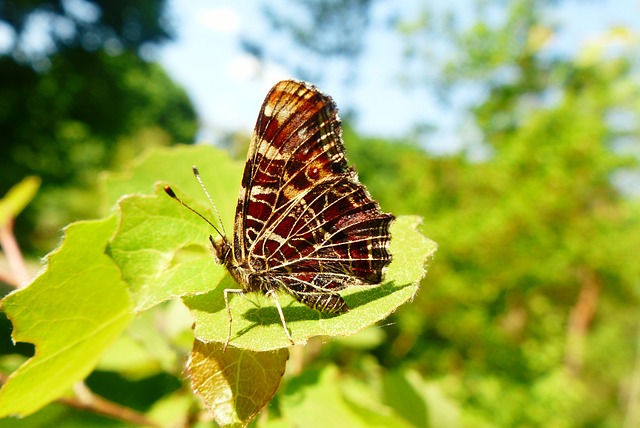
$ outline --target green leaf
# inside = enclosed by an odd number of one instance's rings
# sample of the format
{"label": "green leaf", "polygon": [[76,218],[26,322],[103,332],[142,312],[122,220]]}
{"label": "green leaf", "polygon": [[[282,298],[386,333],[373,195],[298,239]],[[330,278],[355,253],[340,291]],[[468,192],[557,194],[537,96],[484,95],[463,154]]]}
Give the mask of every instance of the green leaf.
{"label": "green leaf", "polygon": [[0,417],[11,415],[28,415],[65,393],[72,385],[86,377],[96,366],[103,351],[118,337],[131,321],[131,303],[126,285],[122,280],[118,268],[105,253],[106,244],[116,228],[116,217],[111,217],[105,220],[74,223],[67,228],[63,244],[48,256],[47,269],[29,285],[5,297],[2,302],[2,307],[14,325],[13,337],[14,341],[35,343],[36,354],[12,374],[0,392]]}
{"label": "green leaf", "polygon": [[281,397],[281,408],[286,419],[290,421],[290,425],[311,428],[327,427],[333,422],[336,426],[355,427],[385,426],[402,427],[402,422],[389,424],[394,419],[385,417],[380,408],[377,412],[363,412],[361,406],[356,406],[344,397],[342,388],[346,386],[337,367],[330,365],[320,370],[308,370],[300,376],[291,380],[286,387],[286,391]]}
{"label": "green leaf", "polygon": [[134,299],[137,312],[146,310],[166,300],[187,295],[207,292],[224,274],[224,268],[216,265],[206,247],[209,230],[205,221],[196,222],[190,221],[193,214],[166,195],[162,189],[158,187],[156,196],[127,196],[120,200],[121,220],[118,232],[109,246],[109,254],[122,270],[123,277],[130,287]]}
{"label": "green leaf", "polygon": [[[121,268],[125,279],[131,286],[137,311],[145,310],[167,299],[182,297],[196,319],[195,337],[204,342],[226,342],[229,322],[223,296],[223,289],[238,287],[222,266],[215,263],[207,236],[215,233],[207,223],[163,193],[158,184],[154,195],[130,195],[120,200],[121,220],[118,231],[109,248],[109,253]],[[319,335],[344,336],[352,334],[386,317],[402,304],[413,298],[425,273],[424,264],[436,251],[436,244],[423,237],[416,229],[421,219],[415,217],[402,217],[393,222],[391,248],[394,259],[386,273],[385,282],[379,286],[353,287],[342,294],[351,310],[338,316],[321,313],[295,301],[284,293],[277,295],[295,343],[304,344],[308,338]],[[165,178],[174,189],[180,198],[215,222],[209,203],[203,195],[199,201],[192,200],[193,195],[203,194],[196,180],[190,176],[191,164],[200,160],[200,171],[207,185],[212,183],[219,186],[209,191],[219,208],[235,206],[242,168],[240,163],[230,161],[227,156],[211,148],[202,147],[163,150],[159,155],[151,155],[121,179],[110,178],[106,183],[123,191],[138,189],[145,180],[137,176],[147,174]],[[266,351],[289,346],[274,303],[258,293],[232,297],[230,305],[233,317],[233,332],[231,346],[254,351]],[[220,209],[225,224],[232,224],[232,209]],[[171,181],[172,174],[179,181]],[[192,189],[185,193],[181,188]]]}
{"label": "green leaf", "polygon": [[222,345],[215,343],[206,344],[196,339],[188,365],[193,390],[202,398],[208,409],[212,412],[217,423],[223,427],[246,426],[274,395],[282,378],[289,355],[288,349],[281,349],[274,352],[255,352],[229,348],[223,352]]}
{"label": "green leaf", "polygon": [[383,390],[385,398],[385,403],[391,406],[397,414],[402,416],[412,423],[412,426],[423,426],[433,428],[455,428],[461,426],[460,419],[460,410],[455,401],[447,397],[438,383],[434,381],[428,383],[417,371],[411,370],[388,372],[383,378]]}
{"label": "green leaf", "polygon": [[[424,264],[433,254],[437,247],[435,243],[423,237],[416,229],[420,222],[420,218],[405,216],[397,219],[391,226],[392,239],[390,248],[394,258],[387,270],[384,283],[378,286],[354,287],[341,293],[351,310],[341,315],[324,314],[299,303],[284,293],[278,295],[288,327],[296,344],[303,344],[311,337],[320,335],[345,336],[353,334],[385,318],[403,304],[414,298],[425,272]],[[232,297],[230,303],[233,320],[233,331],[230,346],[256,351],[264,351],[291,346],[285,335],[275,304],[266,297],[256,292],[244,295]],[[191,309],[196,319],[195,332],[197,339],[208,342],[226,342],[229,321],[222,292],[226,288],[237,288],[235,282],[227,275],[217,287],[208,294],[184,298],[185,302]]]}
{"label": "green leaf", "polygon": [[[215,200],[218,209],[227,226],[231,227],[242,169],[242,163],[231,161],[226,153],[208,146],[180,146],[175,148],[152,151],[129,171],[125,173],[104,175],[102,182],[107,196],[107,204],[117,202],[121,213],[119,229],[109,247],[109,253],[120,267],[124,277],[131,287],[137,312],[148,309],[168,299],[208,291],[221,280],[226,270],[213,262],[208,236],[216,233],[207,223],[177,203],[164,193],[162,186],[169,184],[183,200],[215,223],[217,219],[199,184],[192,173],[192,165],[200,166],[201,177]],[[139,195],[153,191],[154,195]]]}
{"label": "green leaf", "polygon": [[25,178],[19,183],[12,187],[4,197],[0,201],[0,227],[4,227],[8,223],[10,219],[15,218],[29,203],[33,198],[38,190],[41,180],[37,177],[30,176]]}

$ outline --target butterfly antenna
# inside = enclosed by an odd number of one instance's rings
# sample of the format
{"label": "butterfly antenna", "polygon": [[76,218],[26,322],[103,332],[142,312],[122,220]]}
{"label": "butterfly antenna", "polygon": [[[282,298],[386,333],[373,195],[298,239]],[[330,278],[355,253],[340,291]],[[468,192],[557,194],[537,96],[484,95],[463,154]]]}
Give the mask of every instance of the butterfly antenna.
{"label": "butterfly antenna", "polygon": [[178,197],[170,186],[165,185],[163,189],[170,197],[174,199],[186,208],[197,215],[209,224],[219,235],[223,237],[225,236],[220,231],[213,223],[200,213],[184,202]]}
{"label": "butterfly antenna", "polygon": [[221,235],[223,238],[226,237],[226,232],[220,215],[215,204],[201,178],[199,172],[198,168],[194,165],[192,168],[194,175],[198,181],[207,197],[211,204],[217,217],[223,233]]}

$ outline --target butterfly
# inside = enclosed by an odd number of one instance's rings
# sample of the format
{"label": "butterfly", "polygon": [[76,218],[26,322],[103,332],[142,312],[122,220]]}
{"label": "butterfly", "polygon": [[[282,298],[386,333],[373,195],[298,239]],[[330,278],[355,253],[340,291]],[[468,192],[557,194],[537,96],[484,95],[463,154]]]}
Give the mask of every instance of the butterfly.
{"label": "butterfly", "polygon": [[[231,339],[232,325],[229,297],[232,293],[260,292],[273,297],[287,338],[294,345],[276,291],[284,291],[306,306],[325,313],[342,313],[350,310],[338,292],[350,286],[379,284],[383,278],[383,272],[392,259],[388,246],[391,238],[389,227],[394,218],[392,214],[382,212],[378,204],[360,182],[354,169],[348,165],[341,135],[341,123],[334,101],[311,84],[301,81],[285,80],[276,84],[268,93],[261,107],[249,148],[236,209],[233,236],[231,241],[210,222],[204,218],[220,234],[220,239],[210,238],[215,254],[242,289],[224,289],[224,297],[229,320],[229,329],[224,347],[225,351]],[[168,185],[164,187],[167,194],[195,212],[177,197]],[[195,166],[194,173],[202,184]]]}

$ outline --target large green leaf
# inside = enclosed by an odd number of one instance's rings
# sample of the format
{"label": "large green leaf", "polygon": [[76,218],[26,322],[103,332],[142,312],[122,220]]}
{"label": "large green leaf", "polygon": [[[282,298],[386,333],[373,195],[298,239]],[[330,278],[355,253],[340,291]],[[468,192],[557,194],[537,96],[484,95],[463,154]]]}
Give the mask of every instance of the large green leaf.
{"label": "large green leaf", "polygon": [[[210,234],[220,239],[206,222],[167,196],[158,184],[154,195],[131,195],[120,200],[121,220],[119,230],[109,248],[109,253],[121,268],[124,277],[131,286],[138,311],[147,309],[169,298],[183,297],[195,316],[195,337],[205,343],[226,341],[229,323],[223,296],[224,288],[239,288],[221,265],[216,264],[208,238]],[[394,259],[387,271],[384,283],[378,286],[356,287],[345,291],[343,295],[351,310],[339,316],[321,313],[295,301],[284,293],[278,295],[291,334],[296,344],[304,344],[308,338],[319,335],[344,336],[352,334],[386,317],[402,304],[412,299],[425,273],[425,263],[436,251],[436,244],[422,236],[417,230],[420,219],[416,217],[402,217],[393,222],[391,249]],[[218,205],[228,207],[235,205],[241,174],[240,164],[229,160],[228,156],[211,148],[184,148],[166,150],[148,157],[121,180],[106,180],[109,185],[132,191],[140,186],[126,183],[144,182],[138,174],[152,174],[170,179],[173,173],[178,181],[166,181],[159,184],[170,184],[181,198],[216,223],[209,204],[194,178],[189,176],[192,162],[199,161],[201,173],[206,184],[234,183],[209,191]],[[274,302],[257,293],[232,297],[230,306],[233,318],[232,346],[254,351],[266,351],[289,346]],[[225,224],[232,224],[230,208],[221,211]],[[200,195],[200,203],[193,200],[194,195]]]}
{"label": "large green leaf", "polygon": [[[303,344],[311,337],[320,335],[343,336],[355,333],[385,318],[400,306],[413,298],[425,273],[425,263],[437,248],[435,243],[423,237],[416,229],[420,221],[418,217],[399,217],[391,227],[392,238],[391,249],[393,260],[386,273],[384,283],[378,286],[354,287],[341,293],[350,308],[349,312],[339,315],[324,314],[299,303],[284,293],[278,295],[288,327],[296,344]],[[229,302],[234,324],[230,346],[257,351],[265,351],[289,346],[276,306],[267,297],[257,293],[252,293],[241,296],[232,296]],[[185,302],[191,309],[196,319],[195,334],[198,339],[207,342],[225,342],[227,337],[229,321],[224,301],[223,289],[238,287],[228,275],[210,293],[185,298]]]}
{"label": "large green leaf", "polygon": [[28,415],[65,393],[75,383],[85,378],[96,366],[102,353],[122,332],[130,322],[132,305],[124,282],[117,267],[105,253],[106,244],[116,228],[116,217],[111,217],[105,220],[74,223],[67,228],[63,244],[49,256],[47,268],[29,285],[5,297],[2,302],[2,307],[14,325],[13,340],[17,342],[29,342],[35,344],[36,350],[35,356],[10,375],[9,379],[0,392],[0,417],[11,415]]}

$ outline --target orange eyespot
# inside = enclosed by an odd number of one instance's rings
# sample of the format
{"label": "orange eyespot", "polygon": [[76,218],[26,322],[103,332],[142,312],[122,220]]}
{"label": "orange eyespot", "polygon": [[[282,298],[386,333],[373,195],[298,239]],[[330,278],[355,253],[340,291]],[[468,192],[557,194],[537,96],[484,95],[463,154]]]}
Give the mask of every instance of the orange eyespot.
{"label": "orange eyespot", "polygon": [[307,175],[309,179],[314,180],[314,181],[318,179],[320,175],[320,171],[319,170],[315,165],[307,170]]}

